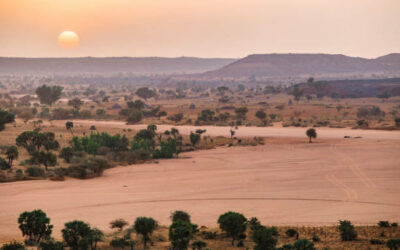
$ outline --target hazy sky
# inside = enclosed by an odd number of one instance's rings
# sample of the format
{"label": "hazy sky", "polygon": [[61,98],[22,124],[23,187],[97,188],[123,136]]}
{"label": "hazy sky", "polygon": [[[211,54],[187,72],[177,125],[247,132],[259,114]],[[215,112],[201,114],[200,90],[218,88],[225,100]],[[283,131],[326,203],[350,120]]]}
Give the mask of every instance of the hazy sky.
{"label": "hazy sky", "polygon": [[[371,58],[394,52],[400,52],[400,0],[0,0],[0,56],[36,57],[83,56],[166,56],[170,57],[185,56],[214,57],[241,57],[255,53],[337,53]],[[80,36],[81,43],[77,48],[70,50],[60,48],[57,43],[57,36],[64,30],[73,30]]]}

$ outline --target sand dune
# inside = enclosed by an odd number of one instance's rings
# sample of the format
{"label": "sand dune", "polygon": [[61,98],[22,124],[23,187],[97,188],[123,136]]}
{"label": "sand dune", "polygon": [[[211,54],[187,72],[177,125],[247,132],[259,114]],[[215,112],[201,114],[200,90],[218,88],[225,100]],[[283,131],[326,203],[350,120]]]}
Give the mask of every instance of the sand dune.
{"label": "sand dune", "polygon": [[[113,168],[106,171],[103,177],[87,180],[70,179],[64,182],[42,181],[31,181],[0,184],[0,241],[21,237],[17,227],[18,214],[26,210],[41,208],[48,214],[55,226],[55,232],[58,236],[64,222],[74,219],[82,219],[104,230],[108,230],[108,223],[113,219],[121,217],[131,222],[138,216],[152,216],[162,224],[169,224],[169,213],[176,209],[186,210],[192,215],[194,222],[201,225],[216,226],[217,216],[228,210],[243,212],[248,217],[256,216],[264,223],[270,225],[294,224],[299,225],[332,224],[341,219],[349,219],[358,224],[366,224],[375,223],[379,220],[400,221],[400,154],[399,132],[324,129],[318,129],[321,139],[316,143],[311,144],[305,143],[303,138],[268,138],[266,145],[254,147],[235,147],[193,152],[181,154],[180,159],[162,160],[157,164],[153,163]],[[253,136],[257,131],[264,131],[262,136],[281,134],[303,137],[304,129],[272,128],[240,128],[241,135]],[[332,137],[342,138],[343,134],[364,136],[364,139],[328,139]],[[228,128],[207,128],[209,133],[215,135]],[[187,126],[179,129],[184,133],[193,129]],[[126,126],[119,123],[105,123],[111,126]]]}

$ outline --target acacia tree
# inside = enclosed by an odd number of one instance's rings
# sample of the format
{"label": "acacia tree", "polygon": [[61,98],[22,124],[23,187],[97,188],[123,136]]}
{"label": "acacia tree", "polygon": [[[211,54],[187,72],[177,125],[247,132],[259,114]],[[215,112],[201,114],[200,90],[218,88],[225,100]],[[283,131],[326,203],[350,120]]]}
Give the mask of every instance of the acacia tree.
{"label": "acacia tree", "polygon": [[19,154],[18,149],[16,146],[10,146],[8,147],[7,148],[6,155],[8,160],[8,164],[9,164],[11,168],[14,160],[15,159],[17,159]]}
{"label": "acacia tree", "polygon": [[43,239],[48,239],[51,234],[53,226],[50,224],[50,220],[43,211],[39,209],[40,210],[34,210],[30,212],[24,212],[20,215],[18,219],[19,227],[24,237],[25,235],[28,239],[27,241],[32,244],[37,244]]}
{"label": "acacia tree", "polygon": [[42,85],[36,89],[36,93],[39,98],[40,102],[40,103],[50,105],[50,106],[58,100],[59,100],[62,94],[63,87],[59,86],[52,86]]}
{"label": "acacia tree", "polygon": [[136,92],[136,96],[137,95],[142,98],[146,100],[149,98],[153,97],[155,96],[155,92],[147,87],[141,87],[143,88],[139,88]]}
{"label": "acacia tree", "polygon": [[116,219],[110,222],[110,228],[115,229],[113,228],[117,228],[119,230],[117,231],[122,231],[124,227],[128,225],[128,222],[125,220],[121,218],[120,219]]}
{"label": "acacia tree", "polygon": [[68,246],[73,250],[75,250],[86,249],[89,243],[89,241],[88,241],[92,231],[89,225],[86,222],[76,220],[71,222],[65,223],[65,226],[63,230],[62,228],[62,234],[63,238],[67,245]]}
{"label": "acacia tree", "polygon": [[312,143],[312,138],[316,138],[317,137],[317,133],[315,129],[313,128],[311,128],[307,130],[306,133],[306,134],[309,139],[309,143]]}
{"label": "acacia tree", "polygon": [[156,228],[157,227],[157,223],[153,218],[145,217],[138,217],[135,222],[134,225],[134,230],[135,230],[137,234],[141,234],[143,238],[144,249],[145,247],[146,249],[147,242],[152,240],[151,239],[150,236]]}
{"label": "acacia tree", "polygon": [[242,214],[231,211],[221,215],[218,220],[218,223],[221,229],[222,230],[226,232],[232,239],[232,246],[234,246],[234,242],[235,240],[239,240],[245,238],[245,234],[244,234],[246,230],[247,220]]}
{"label": "acacia tree", "polygon": [[74,124],[74,123],[70,121],[67,121],[65,125],[67,130],[69,130],[71,132],[72,136],[74,136],[73,132],[72,128],[73,130]]}
{"label": "acacia tree", "polygon": [[15,117],[14,114],[4,110],[3,111],[0,107],[0,131],[4,130],[5,129],[5,125],[9,123],[13,123],[15,121]]}

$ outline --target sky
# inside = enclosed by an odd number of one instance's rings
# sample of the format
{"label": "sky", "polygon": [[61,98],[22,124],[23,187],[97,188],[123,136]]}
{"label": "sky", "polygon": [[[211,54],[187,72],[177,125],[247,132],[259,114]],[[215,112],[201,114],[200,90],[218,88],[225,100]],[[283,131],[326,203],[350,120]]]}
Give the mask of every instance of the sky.
{"label": "sky", "polygon": [[[96,57],[117,56],[130,56],[141,57],[148,56],[177,57],[184,56],[238,58],[251,54],[270,53],[326,53],[373,58],[390,53],[400,52],[400,0],[0,0],[0,56],[15,57],[73,57],[92,56]],[[74,49],[61,48],[57,42],[58,35],[65,30],[70,30],[79,34],[80,44]]]}

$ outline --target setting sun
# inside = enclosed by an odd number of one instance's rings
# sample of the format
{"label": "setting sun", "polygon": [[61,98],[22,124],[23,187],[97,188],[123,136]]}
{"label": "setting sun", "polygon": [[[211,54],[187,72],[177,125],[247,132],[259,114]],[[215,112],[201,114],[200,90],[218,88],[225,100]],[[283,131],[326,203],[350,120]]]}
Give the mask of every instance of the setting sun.
{"label": "setting sun", "polygon": [[69,49],[77,47],[79,45],[79,41],[80,41],[78,36],[75,32],[71,31],[63,31],[58,37],[58,42],[60,46],[60,47]]}

